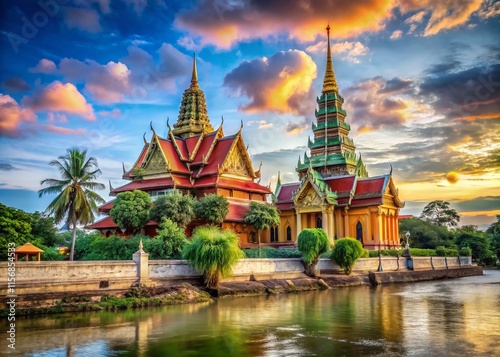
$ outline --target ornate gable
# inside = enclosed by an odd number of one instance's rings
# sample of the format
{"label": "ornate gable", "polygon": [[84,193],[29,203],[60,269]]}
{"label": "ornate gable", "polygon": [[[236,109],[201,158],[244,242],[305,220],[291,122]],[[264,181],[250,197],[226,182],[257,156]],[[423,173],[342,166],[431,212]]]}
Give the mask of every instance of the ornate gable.
{"label": "ornate gable", "polygon": [[293,199],[296,206],[316,206],[325,204],[336,205],[337,203],[337,196],[336,192],[332,192],[329,186],[324,181],[320,174],[310,167],[303,179],[299,188]]}
{"label": "ornate gable", "polygon": [[144,158],[141,165],[133,168],[134,177],[140,177],[152,175],[165,174],[169,172],[169,165],[167,159],[162,151],[156,135],[154,135]]}
{"label": "ornate gable", "polygon": [[400,200],[399,197],[399,193],[393,182],[392,175],[391,175],[389,176],[388,177],[388,181],[385,187],[385,189],[383,193],[383,204],[385,205],[389,205],[394,207],[403,208],[406,204]]}
{"label": "ornate gable", "polygon": [[243,143],[240,132],[238,133],[225,159],[220,168],[220,173],[233,175],[244,176],[250,178],[255,178],[256,175],[253,169],[251,161],[246,148]]}

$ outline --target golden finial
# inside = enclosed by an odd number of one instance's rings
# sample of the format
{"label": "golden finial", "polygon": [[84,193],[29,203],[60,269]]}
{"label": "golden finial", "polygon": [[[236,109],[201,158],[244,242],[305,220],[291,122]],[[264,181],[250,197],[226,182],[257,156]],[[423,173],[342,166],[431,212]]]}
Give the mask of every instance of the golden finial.
{"label": "golden finial", "polygon": [[194,52],[193,57],[193,67],[192,72],[191,87],[197,87],[198,85],[197,67],[196,62],[196,55]]}
{"label": "golden finial", "polygon": [[338,87],[333,68],[331,52],[330,43],[330,28],[329,23],[326,28],[327,32],[327,61],[325,74],[324,79],[322,92],[325,93],[334,91],[335,92],[339,92]]}

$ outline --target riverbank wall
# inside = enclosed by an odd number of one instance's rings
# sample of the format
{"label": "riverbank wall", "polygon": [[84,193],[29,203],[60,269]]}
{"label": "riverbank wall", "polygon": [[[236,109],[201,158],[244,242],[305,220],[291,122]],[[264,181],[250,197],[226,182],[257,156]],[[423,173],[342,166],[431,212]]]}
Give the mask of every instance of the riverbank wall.
{"label": "riverbank wall", "polygon": [[[183,260],[149,260],[146,253],[136,254],[133,260],[129,261],[16,262],[15,269],[15,281],[9,285],[7,263],[0,263],[0,292],[3,296],[16,295],[18,308],[28,308],[49,306],[66,297],[85,296],[96,299],[103,295],[121,296],[133,287],[139,286],[158,287],[170,287],[185,283],[202,287],[202,275]],[[234,268],[232,277],[222,280],[222,290],[215,292],[215,296],[255,294],[272,291],[285,292],[303,290],[311,290],[339,286],[378,284],[450,278],[482,274],[482,268],[472,265],[471,257],[415,257],[409,258],[399,257],[359,258],[354,266],[352,276],[345,276],[340,267],[329,259],[319,259],[316,274],[324,280],[318,284],[306,277],[303,265],[300,258],[282,259],[241,259]]]}

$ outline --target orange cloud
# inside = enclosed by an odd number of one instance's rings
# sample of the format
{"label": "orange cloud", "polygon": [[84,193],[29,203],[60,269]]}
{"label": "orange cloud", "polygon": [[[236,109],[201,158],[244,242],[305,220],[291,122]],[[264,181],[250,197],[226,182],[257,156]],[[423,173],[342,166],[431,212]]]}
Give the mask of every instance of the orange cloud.
{"label": "orange cloud", "polygon": [[384,20],[389,19],[394,4],[394,0],[376,0],[354,1],[343,0],[335,1],[290,1],[282,0],[263,2],[244,1],[240,3],[229,3],[222,7],[210,0],[204,0],[196,8],[182,11],[176,17],[174,24],[177,28],[189,30],[190,34],[195,37],[201,37],[201,44],[213,44],[220,48],[229,48],[236,42],[249,39],[273,36],[287,31],[291,36],[301,41],[313,41],[318,34],[325,36],[325,26],[328,20],[332,27],[333,36],[339,38],[347,38],[366,31],[375,32],[384,28]]}
{"label": "orange cloud", "polygon": [[70,114],[75,114],[80,116],[87,120],[96,120],[96,118],[91,104],[87,103],[85,98],[72,83],[68,83],[64,84],[58,81],[54,81],[46,87],[40,90],[36,91],[32,97],[25,96],[22,100],[22,104],[27,107],[35,111],[39,111],[62,112]]}
{"label": "orange cloud", "polygon": [[450,29],[467,23],[471,16],[481,8],[482,0],[459,0],[451,2],[449,1],[422,0],[399,0],[399,8],[403,14],[415,11],[419,11],[406,20],[409,23],[417,24],[423,21],[424,17],[430,13],[430,17],[423,32],[423,36],[428,36],[435,35],[443,30]]}
{"label": "orange cloud", "polygon": [[54,62],[50,60],[46,59],[41,59],[35,67],[29,69],[30,72],[35,73],[40,73],[49,74],[54,73],[58,70]]}
{"label": "orange cloud", "polygon": [[250,102],[240,107],[243,111],[252,112],[272,111],[282,113],[302,114],[311,112],[313,108],[303,107],[306,102],[308,106],[312,101],[310,95],[310,90],[313,79],[316,78],[316,65],[305,52],[297,50],[290,50],[286,52],[282,51],[270,57],[257,58],[251,61],[245,61],[224,77],[224,85],[250,98]]}
{"label": "orange cloud", "polygon": [[34,112],[30,109],[25,108],[21,108],[17,102],[13,98],[8,95],[0,94],[0,136],[16,137],[20,135],[19,126],[24,122],[35,122],[37,118]]}
{"label": "orange cloud", "polygon": [[[334,56],[342,60],[346,60],[355,63],[359,63],[358,57],[367,55],[369,51],[361,42],[357,41],[358,42],[344,41],[346,42],[334,43],[331,47],[331,51]],[[326,52],[327,48],[327,41],[321,41],[316,44],[307,47],[305,51],[312,52]]]}
{"label": "orange cloud", "polygon": [[384,29],[388,20],[397,12],[408,15],[406,22],[410,27],[409,33],[414,33],[418,26],[424,26],[423,36],[431,36],[448,29],[467,24],[473,14],[477,13],[482,18],[491,17],[498,13],[498,7],[492,1],[487,2],[481,7],[482,0],[465,0],[447,1],[425,0],[375,0],[353,1],[348,0],[322,1],[305,0],[299,1],[276,0],[264,2],[246,0],[240,1],[223,1],[203,0],[194,8],[184,10],[178,13],[174,21],[174,26],[180,29],[189,31],[190,36],[200,38],[200,45],[212,44],[217,47],[226,49],[238,42],[258,38],[276,37],[284,33],[300,41],[314,41],[318,35],[325,37],[325,25],[328,20],[332,28],[332,36],[336,38],[350,38],[366,32],[377,32]]}

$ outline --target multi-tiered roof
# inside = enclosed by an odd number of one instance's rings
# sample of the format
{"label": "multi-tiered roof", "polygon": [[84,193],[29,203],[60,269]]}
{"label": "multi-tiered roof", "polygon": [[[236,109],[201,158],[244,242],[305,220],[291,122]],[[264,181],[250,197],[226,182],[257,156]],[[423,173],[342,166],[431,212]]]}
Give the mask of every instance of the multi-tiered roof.
{"label": "multi-tiered roof", "polygon": [[328,25],[327,30],[327,59],[326,68],[321,96],[317,98],[318,109],[315,111],[316,123],[312,125],[314,140],[308,139],[308,146],[310,150],[310,156],[304,153],[304,159],[302,163],[300,158],[296,169],[302,178],[305,174],[310,166],[325,177],[330,176],[352,174],[356,173],[360,177],[367,177],[368,174],[360,156],[359,159],[355,153],[355,146],[353,140],[348,136],[350,131],[350,125],[345,122],[347,114],[343,108],[344,98],[340,96],[338,87],[333,68],[330,44],[330,28]]}
{"label": "multi-tiered roof", "polygon": [[[269,188],[254,181],[260,178],[260,169],[255,171],[242,137],[243,124],[235,135],[224,136],[222,124],[214,131],[208,116],[204,94],[199,86],[195,58],[190,87],[186,89],[182,97],[178,120],[171,129],[167,119],[168,134],[165,138],[158,136],[151,124],[152,136],[149,142],[144,138],[144,145],[136,161],[130,170],[123,169],[123,178],[131,182],[117,188],[110,187],[110,194],[113,196],[125,191],[142,190],[153,196],[171,189],[177,189],[201,197],[207,193],[226,192],[230,203],[230,211],[225,220],[233,222],[242,222],[250,201],[254,199],[265,201],[265,196],[271,193]],[[110,217],[106,218],[88,227],[96,229],[112,229],[117,227]],[[112,201],[100,207],[101,212],[108,213],[113,206]],[[153,221],[149,225],[156,225]]]}

